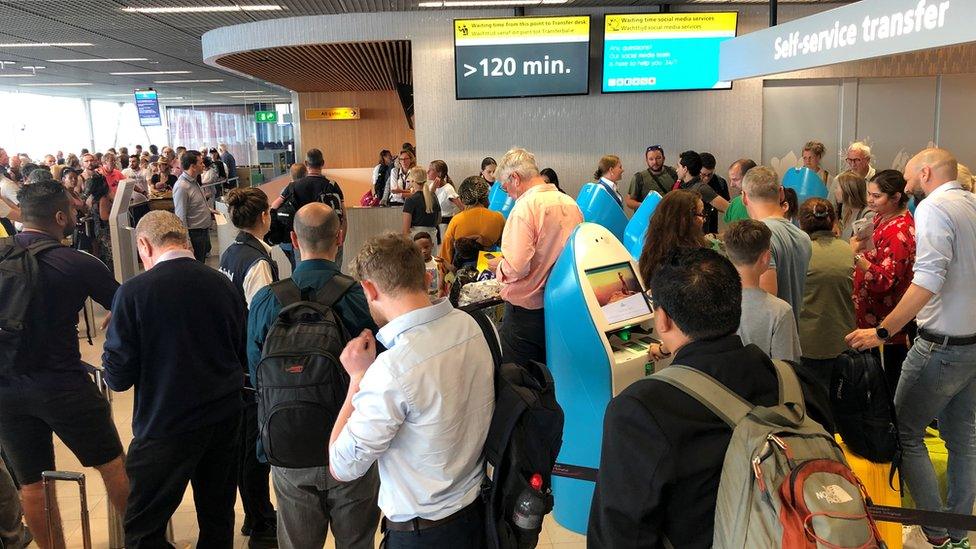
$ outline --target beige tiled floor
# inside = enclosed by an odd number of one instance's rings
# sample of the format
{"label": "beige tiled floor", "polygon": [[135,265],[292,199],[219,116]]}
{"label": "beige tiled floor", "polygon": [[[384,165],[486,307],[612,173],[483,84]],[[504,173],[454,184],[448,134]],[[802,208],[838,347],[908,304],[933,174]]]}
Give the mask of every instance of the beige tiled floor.
{"label": "beige tiled floor", "polygon": [[[55,438],[56,460],[58,470],[81,471],[86,474],[88,503],[92,534],[93,548],[104,549],[109,547],[108,528],[108,503],[104,486],[98,473],[93,469],[83,469],[75,457],[59,440]],[[83,546],[80,513],[80,499],[74,485],[62,482],[58,487],[58,498],[63,519],[66,540],[68,548],[79,548]],[[172,521],[176,546],[181,549],[194,546],[196,540],[197,526],[191,490],[189,486],[182,502]],[[539,548],[544,549],[585,549],[585,537],[558,526],[549,515],[545,521]],[[123,445],[127,447],[132,437],[131,423],[133,395],[131,390],[113,395],[113,407],[115,420]],[[85,340],[80,342],[83,360],[99,365],[103,339],[103,334],[94,339],[94,346],[89,346]],[[236,506],[237,516],[235,547],[247,548],[247,538],[240,536],[238,530],[243,520],[243,509],[239,499]],[[326,548],[335,548],[331,535],[326,544]],[[105,314],[96,306],[99,323]],[[378,546],[381,537],[377,534],[376,541]]]}

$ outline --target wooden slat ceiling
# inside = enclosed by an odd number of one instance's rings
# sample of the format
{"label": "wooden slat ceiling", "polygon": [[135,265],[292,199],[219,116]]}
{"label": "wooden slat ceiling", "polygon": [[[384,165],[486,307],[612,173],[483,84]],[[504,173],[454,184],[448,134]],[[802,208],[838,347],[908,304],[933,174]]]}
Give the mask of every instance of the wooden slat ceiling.
{"label": "wooden slat ceiling", "polygon": [[397,84],[412,84],[411,45],[407,40],[335,43],[275,48],[237,53],[219,58],[217,64],[296,91],[363,91],[394,90]]}

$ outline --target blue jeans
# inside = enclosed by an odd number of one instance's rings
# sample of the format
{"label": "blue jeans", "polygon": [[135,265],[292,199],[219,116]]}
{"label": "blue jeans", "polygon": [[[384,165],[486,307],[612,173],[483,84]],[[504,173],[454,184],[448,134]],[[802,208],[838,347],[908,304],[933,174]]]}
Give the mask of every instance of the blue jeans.
{"label": "blue jeans", "polygon": [[[976,490],[976,345],[948,346],[917,339],[910,350],[904,363],[895,396],[895,404],[903,450],[902,473],[916,505],[920,509],[972,515]],[[935,471],[923,441],[926,428],[936,417],[939,421],[940,434],[948,449],[947,502],[942,503]],[[929,537],[951,536],[954,540],[967,537],[967,531],[922,527]]]}

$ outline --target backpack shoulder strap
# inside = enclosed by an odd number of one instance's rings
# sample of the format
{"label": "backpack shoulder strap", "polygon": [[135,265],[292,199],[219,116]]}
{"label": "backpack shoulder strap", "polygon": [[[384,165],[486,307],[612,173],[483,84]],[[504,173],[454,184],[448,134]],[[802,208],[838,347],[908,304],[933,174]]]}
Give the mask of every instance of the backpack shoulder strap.
{"label": "backpack shoulder strap", "polygon": [[498,369],[502,363],[502,355],[497,335],[491,321],[479,310],[465,310],[478,324],[484,335],[492,355],[494,366]]}
{"label": "backpack shoulder strap", "polygon": [[322,305],[331,307],[351,288],[356,284],[355,279],[341,273],[337,273],[320,289],[314,294],[314,301]]}
{"label": "backpack shoulder strap", "polygon": [[772,360],[777,375],[779,386],[779,405],[789,410],[798,417],[794,418],[801,421],[805,415],[804,399],[798,378],[792,367],[787,362],[780,360]]}
{"label": "backpack shoulder strap", "polygon": [[57,241],[48,239],[44,239],[33,243],[27,246],[27,250],[35,257],[46,251],[56,248],[62,247],[61,243]]}
{"label": "backpack shoulder strap", "polygon": [[679,389],[698,401],[733,428],[753,409],[753,405],[707,374],[686,366],[672,365],[652,375],[652,379],[659,379]]}
{"label": "backpack shoulder strap", "polygon": [[302,301],[301,291],[291,278],[289,278],[270,284],[271,290],[280,303],[283,309],[292,304]]}

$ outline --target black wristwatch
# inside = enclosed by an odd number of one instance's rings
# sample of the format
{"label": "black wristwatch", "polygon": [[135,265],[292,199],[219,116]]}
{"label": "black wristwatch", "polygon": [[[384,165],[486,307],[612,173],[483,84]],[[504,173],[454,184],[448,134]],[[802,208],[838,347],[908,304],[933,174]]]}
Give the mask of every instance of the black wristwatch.
{"label": "black wristwatch", "polygon": [[889,330],[883,327],[876,327],[876,333],[877,337],[883,341],[886,341],[890,336]]}

